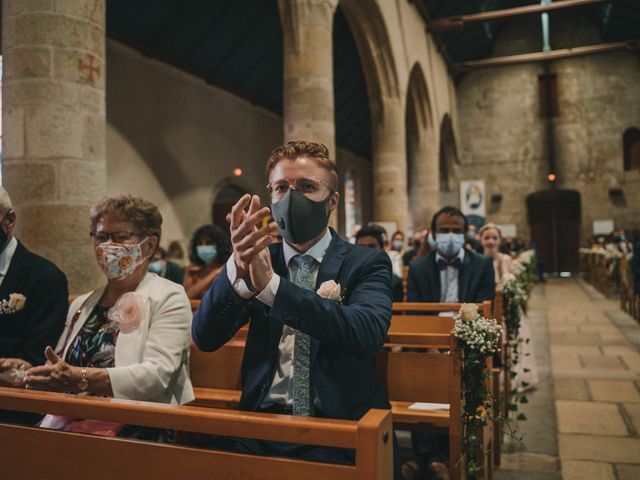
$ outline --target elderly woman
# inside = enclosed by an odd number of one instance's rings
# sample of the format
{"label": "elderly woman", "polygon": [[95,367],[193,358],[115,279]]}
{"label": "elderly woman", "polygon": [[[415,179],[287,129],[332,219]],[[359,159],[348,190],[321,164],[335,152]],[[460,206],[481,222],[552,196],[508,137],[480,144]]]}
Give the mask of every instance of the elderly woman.
{"label": "elderly woman", "polygon": [[[189,373],[190,326],[192,317],[189,301],[182,286],[148,272],[148,263],[160,241],[162,217],[154,203],[129,195],[122,195],[107,198],[94,205],[90,213],[91,235],[97,261],[107,279],[106,286],[78,297],[71,305],[64,330],[55,350],[48,346],[45,353],[50,364],[29,369],[24,380],[26,387],[49,390],[173,404],[184,404],[194,399]],[[48,416],[40,426],[63,428]]]}

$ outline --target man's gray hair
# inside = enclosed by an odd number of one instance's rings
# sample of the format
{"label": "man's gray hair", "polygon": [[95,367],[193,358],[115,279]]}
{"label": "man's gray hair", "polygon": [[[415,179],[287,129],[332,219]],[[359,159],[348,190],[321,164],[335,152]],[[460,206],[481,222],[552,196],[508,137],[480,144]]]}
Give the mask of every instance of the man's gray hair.
{"label": "man's gray hair", "polygon": [[11,199],[9,195],[9,194],[4,187],[0,186],[0,213],[4,213],[13,208],[12,205]]}

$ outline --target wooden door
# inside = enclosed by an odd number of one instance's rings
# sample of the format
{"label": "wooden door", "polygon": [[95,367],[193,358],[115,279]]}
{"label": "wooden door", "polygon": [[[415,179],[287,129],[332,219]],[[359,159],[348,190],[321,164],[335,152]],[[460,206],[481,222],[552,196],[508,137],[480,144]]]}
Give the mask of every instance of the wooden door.
{"label": "wooden door", "polygon": [[579,268],[578,251],[579,247],[581,212],[580,194],[576,191],[564,190],[550,190],[533,193],[527,197],[528,218],[531,232],[531,238],[537,249],[537,253],[542,263],[543,271],[548,273],[563,272],[578,272]]}

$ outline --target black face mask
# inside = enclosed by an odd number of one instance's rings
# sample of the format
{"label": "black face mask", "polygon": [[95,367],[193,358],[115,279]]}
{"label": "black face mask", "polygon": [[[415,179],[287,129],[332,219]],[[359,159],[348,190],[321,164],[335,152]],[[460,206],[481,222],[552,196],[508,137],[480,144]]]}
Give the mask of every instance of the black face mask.
{"label": "black face mask", "polygon": [[271,211],[278,228],[279,233],[287,242],[295,244],[302,244],[314,238],[322,232],[328,226],[328,217],[326,207],[333,194],[331,192],[323,201],[314,201],[293,189],[289,189],[285,195],[277,202],[271,204]]}
{"label": "black face mask", "polygon": [[4,228],[1,226],[4,221],[7,217],[11,210],[10,210],[5,213],[5,214],[0,221],[0,252],[2,252],[6,246],[7,244],[8,239],[8,235]]}

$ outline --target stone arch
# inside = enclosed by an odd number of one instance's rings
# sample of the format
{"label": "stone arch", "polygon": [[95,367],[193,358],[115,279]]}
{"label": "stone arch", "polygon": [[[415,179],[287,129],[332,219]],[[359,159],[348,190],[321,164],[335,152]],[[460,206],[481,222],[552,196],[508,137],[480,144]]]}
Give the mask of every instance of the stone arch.
{"label": "stone arch", "polygon": [[386,25],[378,3],[372,0],[340,0],[339,5],[350,26],[363,67],[372,118],[373,144],[373,221],[396,221],[400,230],[406,231],[409,223],[407,190],[406,185],[406,148],[404,112],[404,104],[401,94],[396,65]]}
{"label": "stone arch", "polygon": [[383,120],[385,99],[398,100],[400,96],[399,80],[388,33],[381,11],[376,1],[348,0],[339,0],[339,6],[347,19],[351,28],[362,63],[374,122]]}
{"label": "stone arch", "polygon": [[226,178],[221,181],[212,192],[211,211],[211,223],[218,226],[227,232],[229,227],[226,221],[226,215],[231,211],[231,207],[245,194],[251,191],[241,180],[237,179]]}
{"label": "stone arch", "polygon": [[412,224],[414,230],[427,225],[430,217],[439,207],[439,171],[437,151],[433,123],[430,113],[430,104],[424,72],[420,64],[415,63],[410,73],[407,92],[405,120],[406,124],[407,176],[407,182]]}

